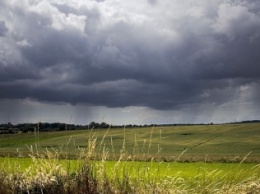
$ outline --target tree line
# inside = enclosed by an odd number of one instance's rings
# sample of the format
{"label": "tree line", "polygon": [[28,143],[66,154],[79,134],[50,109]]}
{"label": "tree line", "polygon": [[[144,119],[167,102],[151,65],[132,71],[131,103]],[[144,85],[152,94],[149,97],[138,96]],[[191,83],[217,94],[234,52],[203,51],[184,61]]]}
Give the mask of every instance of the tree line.
{"label": "tree line", "polygon": [[35,123],[31,123],[11,124],[13,123],[0,124],[0,134],[6,134],[23,133],[27,133],[39,131],[43,132],[46,131],[55,131],[76,130],[86,130],[110,128],[125,128],[140,127],[144,127],[155,126],[153,125],[131,125],[133,124],[125,125],[112,125],[105,123],[107,122],[103,122],[99,123],[93,121],[86,125],[79,125],[63,123],[56,122],[54,123],[43,122]]}
{"label": "tree line", "polygon": [[7,134],[20,133],[24,133],[38,131],[62,131],[66,130],[85,129],[86,127],[87,126],[71,124],[61,123],[55,122],[57,123],[47,123],[49,122],[41,123],[43,122],[35,123],[27,123],[15,124],[11,124],[10,122],[6,124],[0,124],[0,134]]}
{"label": "tree line", "polygon": [[[35,123],[31,123],[11,124],[13,123],[0,124],[0,134],[5,134],[24,133],[28,133],[38,131],[44,132],[45,131],[55,131],[76,130],[88,130],[99,129],[118,128],[128,128],[145,127],[166,126],[180,126],[201,125],[213,125],[213,123],[203,124],[205,123],[193,124],[186,123],[182,124],[152,124],[146,125],[148,124],[140,125],[131,124],[125,125],[111,125],[105,122],[103,122],[99,123],[93,121],[86,125],[81,125],[62,123],[57,122],[53,123],[43,122]],[[246,120],[248,121],[234,122],[230,123],[230,124],[251,123],[259,123],[260,121],[260,120]]]}

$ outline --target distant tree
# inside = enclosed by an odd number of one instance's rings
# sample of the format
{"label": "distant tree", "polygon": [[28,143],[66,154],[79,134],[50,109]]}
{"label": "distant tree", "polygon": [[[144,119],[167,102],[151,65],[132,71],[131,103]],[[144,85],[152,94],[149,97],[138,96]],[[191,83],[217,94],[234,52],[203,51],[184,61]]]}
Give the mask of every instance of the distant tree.
{"label": "distant tree", "polygon": [[51,126],[52,129],[58,129],[60,124],[61,123],[52,123]]}
{"label": "distant tree", "polygon": [[98,125],[100,124],[93,121],[89,124],[88,128],[90,129],[99,128],[100,125]]}
{"label": "distant tree", "polygon": [[108,124],[104,122],[103,121],[100,125],[100,128],[109,128],[109,124]]}
{"label": "distant tree", "polygon": [[7,122],[9,123],[7,125],[9,128],[13,126],[11,122]]}
{"label": "distant tree", "polygon": [[66,124],[64,123],[60,123],[59,128],[60,131],[62,131],[66,129]]}

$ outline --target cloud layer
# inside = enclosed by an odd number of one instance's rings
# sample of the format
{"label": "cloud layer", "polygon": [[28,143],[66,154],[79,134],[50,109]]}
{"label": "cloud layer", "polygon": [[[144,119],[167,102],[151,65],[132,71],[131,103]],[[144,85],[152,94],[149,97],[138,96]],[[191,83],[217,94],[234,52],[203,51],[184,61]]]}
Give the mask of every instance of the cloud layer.
{"label": "cloud layer", "polygon": [[87,0],[59,1],[47,0],[2,0],[0,6],[0,99],[33,99],[37,101],[56,103],[64,102],[73,105],[84,104],[94,106],[117,107],[126,107],[130,106],[143,107],[159,110],[176,110],[205,104],[219,106],[232,102],[241,103],[249,103],[259,108],[260,90],[260,3],[256,0],[249,1],[237,0],[196,1],[190,0],[186,1],[168,0],[163,1],[153,0],[131,1],[105,0],[101,1]]}

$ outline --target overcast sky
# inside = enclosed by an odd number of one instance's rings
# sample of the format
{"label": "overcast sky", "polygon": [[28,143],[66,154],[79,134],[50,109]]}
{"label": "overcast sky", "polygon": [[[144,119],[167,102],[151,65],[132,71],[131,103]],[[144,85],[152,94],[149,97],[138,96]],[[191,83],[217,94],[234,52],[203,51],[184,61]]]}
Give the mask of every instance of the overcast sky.
{"label": "overcast sky", "polygon": [[0,0],[0,123],[43,122],[61,122],[87,124],[92,121],[114,124],[191,123],[217,123],[256,119],[260,119],[260,0],[183,0],[77,0]]}

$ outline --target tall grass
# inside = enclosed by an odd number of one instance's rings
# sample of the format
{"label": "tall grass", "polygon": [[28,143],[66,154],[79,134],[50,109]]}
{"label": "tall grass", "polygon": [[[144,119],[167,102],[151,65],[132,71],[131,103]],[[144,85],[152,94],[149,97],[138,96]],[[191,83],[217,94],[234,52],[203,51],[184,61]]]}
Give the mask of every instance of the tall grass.
{"label": "tall grass", "polygon": [[[106,132],[99,144],[97,144],[97,135],[93,130],[86,140],[87,147],[83,148],[78,148],[77,153],[79,153],[76,161],[66,160],[66,165],[62,165],[60,160],[64,154],[61,148],[57,149],[51,148],[40,150],[39,143],[29,147],[32,164],[24,170],[19,163],[15,165],[9,163],[7,158],[0,168],[0,194],[26,193],[31,194],[55,193],[64,194],[91,194],[102,193],[106,194],[123,193],[196,193],[201,194],[230,193],[242,193],[255,194],[260,193],[260,179],[258,175],[253,173],[245,178],[238,178],[240,172],[227,173],[223,173],[218,170],[208,171],[205,169],[201,169],[202,173],[198,173],[198,176],[185,179],[177,175],[165,174],[166,170],[162,167],[167,162],[156,162],[156,156],[150,154],[150,149],[152,145],[153,133],[153,128],[150,137],[147,142],[145,139],[140,146],[135,135],[133,146],[131,150],[126,150],[126,142],[124,138],[119,156],[115,154],[112,136],[110,145],[106,145],[104,139],[110,137],[106,137]],[[111,165],[108,161],[112,158],[116,161]],[[162,149],[158,143],[158,153]],[[258,164],[253,168],[260,170]],[[69,139],[66,145],[72,142]],[[135,162],[140,160],[148,162]],[[65,157],[69,158],[70,153]],[[169,164],[167,168],[172,168]],[[37,139],[40,138],[38,133]]]}

